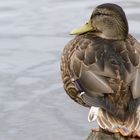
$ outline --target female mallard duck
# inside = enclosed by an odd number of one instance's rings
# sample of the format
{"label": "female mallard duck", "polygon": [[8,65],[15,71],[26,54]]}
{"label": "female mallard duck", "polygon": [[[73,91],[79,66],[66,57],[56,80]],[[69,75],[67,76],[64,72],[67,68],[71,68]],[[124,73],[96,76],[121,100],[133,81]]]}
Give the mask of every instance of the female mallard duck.
{"label": "female mallard duck", "polygon": [[140,137],[140,85],[139,87],[140,79],[140,45],[128,32],[128,25],[126,17],[124,12],[120,6],[113,4],[106,3],[98,6],[93,12],[90,19],[84,26],[74,30],[70,33],[77,36],[66,45],[63,52],[61,65],[62,77],[65,89],[67,93],[73,100],[82,105],[87,107],[91,107],[90,112],[89,110],[88,120],[92,121],[96,119],[101,129],[112,132],[120,132],[124,136],[134,135]]}

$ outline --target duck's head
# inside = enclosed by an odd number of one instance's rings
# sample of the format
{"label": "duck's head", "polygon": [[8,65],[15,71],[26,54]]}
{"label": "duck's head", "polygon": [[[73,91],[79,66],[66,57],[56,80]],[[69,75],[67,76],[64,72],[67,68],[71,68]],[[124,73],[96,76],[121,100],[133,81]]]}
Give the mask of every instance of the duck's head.
{"label": "duck's head", "polygon": [[83,26],[79,28],[72,30],[71,34],[74,35],[78,35],[83,34],[89,32],[90,32],[99,37],[106,39],[122,40],[126,39],[126,38],[128,34],[128,23],[124,12],[122,8],[119,6],[115,4],[106,3],[106,4],[99,5],[93,12],[89,21]]}

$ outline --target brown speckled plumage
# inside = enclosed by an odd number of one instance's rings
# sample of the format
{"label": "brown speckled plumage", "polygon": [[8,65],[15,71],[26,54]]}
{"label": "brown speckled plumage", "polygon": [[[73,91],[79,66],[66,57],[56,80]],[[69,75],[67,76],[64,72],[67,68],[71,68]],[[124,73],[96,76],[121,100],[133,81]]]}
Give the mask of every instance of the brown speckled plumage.
{"label": "brown speckled plumage", "polygon": [[[109,12],[114,14],[114,10],[117,14],[118,20],[124,19],[121,22],[117,21],[116,28],[118,34],[106,32],[102,29],[100,25],[94,25],[96,26],[95,30],[77,36],[68,43],[65,47],[62,56],[61,66],[62,76],[64,87],[67,93],[73,100],[82,105],[88,107],[95,106],[100,107],[102,111],[98,120],[101,128],[110,130],[114,126],[121,125],[130,129],[130,131],[136,130],[140,132],[140,114],[139,110],[140,98],[140,89],[139,85],[140,79],[140,45],[128,32],[128,25],[124,27],[127,22],[125,15],[116,5],[111,4],[107,4],[98,6],[91,16],[91,19],[94,24],[98,22],[97,18],[101,15],[107,19],[111,14],[106,13],[101,13],[101,9],[104,12],[105,7]],[[105,28],[111,30],[110,26]],[[120,31],[118,31],[120,26],[117,26],[121,24]],[[111,34],[113,34],[113,38],[111,40]],[[75,81],[78,81],[78,87]],[[97,14],[97,10],[101,14]],[[78,88],[79,84],[81,86]],[[119,16],[119,12],[121,13]],[[112,31],[114,30],[112,27]],[[102,32],[99,31],[102,30]],[[82,88],[82,90],[79,89]],[[84,94],[81,93],[84,92]]]}

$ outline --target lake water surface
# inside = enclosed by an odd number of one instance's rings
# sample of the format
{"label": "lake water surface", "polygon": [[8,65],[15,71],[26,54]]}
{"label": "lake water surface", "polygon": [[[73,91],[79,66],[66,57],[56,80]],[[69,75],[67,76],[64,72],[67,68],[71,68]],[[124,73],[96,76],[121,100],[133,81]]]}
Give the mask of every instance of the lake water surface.
{"label": "lake water surface", "polygon": [[[0,140],[78,140],[85,140],[89,133],[92,127],[97,127],[96,123],[88,123],[87,119],[88,109],[77,104],[68,97],[63,89],[60,73],[60,57],[65,44],[73,37],[68,34],[72,29],[85,23],[90,16],[93,8],[102,3],[107,2],[112,2],[112,0],[61,0],[0,0]],[[128,18],[131,33],[139,40],[140,38],[140,0],[114,0],[113,2],[122,6],[125,11]]]}

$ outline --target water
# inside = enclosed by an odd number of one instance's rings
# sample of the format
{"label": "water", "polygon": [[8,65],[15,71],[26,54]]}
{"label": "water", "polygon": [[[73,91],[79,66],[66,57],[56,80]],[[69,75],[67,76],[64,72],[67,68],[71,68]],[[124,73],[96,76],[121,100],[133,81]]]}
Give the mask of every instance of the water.
{"label": "water", "polygon": [[[60,63],[60,57],[65,44],[73,37],[69,36],[69,32],[74,28],[85,23],[90,16],[93,8],[98,5],[105,2],[113,2],[110,0],[106,1],[100,0],[86,0],[88,1],[76,0],[67,1],[61,0],[6,0],[4,1],[0,0],[0,75],[0,140],[51,140],[55,139],[60,140],[85,140],[89,133],[91,128],[97,126],[94,124],[89,124],[87,120],[88,109],[81,106],[72,101],[65,93],[62,87],[59,65]],[[114,3],[121,5],[124,9],[128,18],[131,33],[138,39],[140,39],[140,30],[139,26],[140,22],[140,4],[139,0],[128,1],[114,0]]]}

